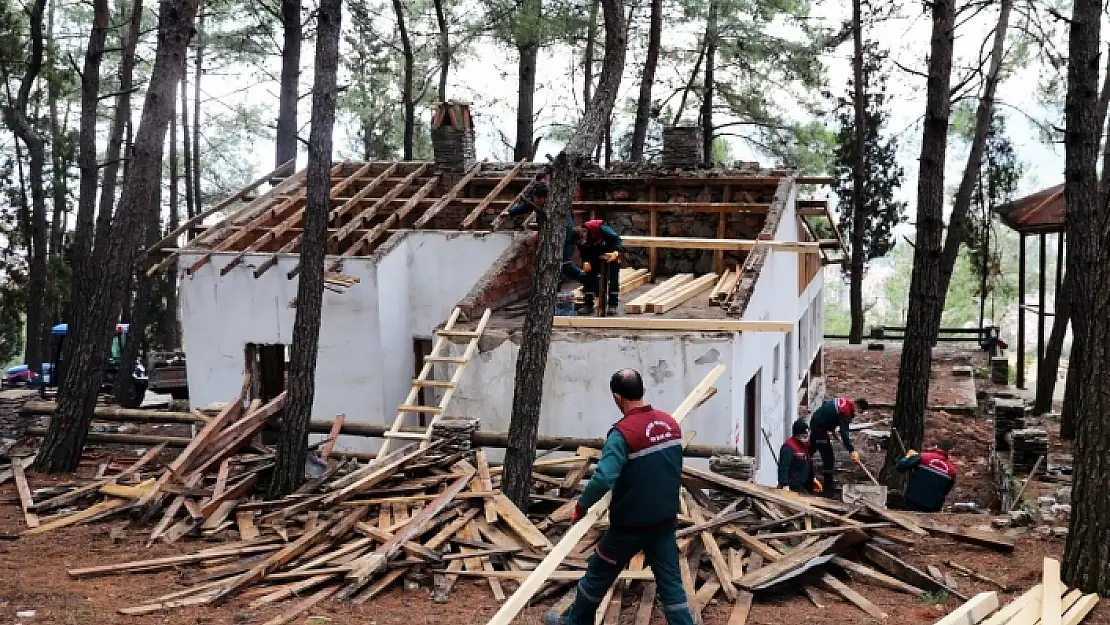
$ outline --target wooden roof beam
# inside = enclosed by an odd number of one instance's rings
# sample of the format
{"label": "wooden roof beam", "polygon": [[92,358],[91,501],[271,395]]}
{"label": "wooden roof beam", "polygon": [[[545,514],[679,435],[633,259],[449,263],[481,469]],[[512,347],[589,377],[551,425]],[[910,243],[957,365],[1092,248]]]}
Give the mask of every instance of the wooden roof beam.
{"label": "wooden roof beam", "polygon": [[[462,222],[462,228],[469,228],[475,223],[482,213],[505,187],[512,181],[515,176],[527,161],[527,159],[522,159],[513,169],[508,172]],[[517,200],[514,197],[513,203]]]}
{"label": "wooden roof beam", "polygon": [[[386,220],[364,235],[341,254],[340,258],[334,262],[328,270],[337,271],[341,265],[343,259],[352,257],[357,254],[363,249],[367,249],[388,229],[401,222],[416,205],[422,199],[439,183],[438,175],[426,183],[400,208],[389,216]],[[295,272],[290,272],[289,279],[295,276]]]}
{"label": "wooden roof beam", "polygon": [[822,243],[763,240],[723,239],[712,239],[681,237],[622,236],[623,247],[712,250],[739,251],[751,250],[758,245],[762,245],[776,251],[785,251],[803,253],[818,253]]}
{"label": "wooden roof beam", "polygon": [[[277,239],[303,219],[306,208],[302,206],[291,216],[271,229],[253,243],[239,253],[220,270],[221,276],[225,275],[241,262],[246,254],[259,251],[266,245]],[[353,174],[345,178],[337,185],[333,187],[329,195],[333,197],[346,189],[372,167],[372,163],[367,163]],[[382,180],[390,172],[397,167],[395,163],[374,180]],[[358,193],[369,193],[372,189],[365,188]],[[373,186],[375,182],[371,182],[367,187]],[[298,241],[302,235],[298,234]]]}
{"label": "wooden roof beam", "polygon": [[[258,226],[272,219],[284,217],[287,211],[294,207],[297,202],[305,198],[307,187],[299,187],[295,196],[286,200],[275,206],[265,210],[247,223],[248,228],[234,232],[227,238],[222,241],[214,248],[206,253],[189,267],[186,271],[190,276],[210,261],[214,252],[228,251],[250,232],[250,228]],[[333,172],[340,170],[341,163],[332,167]]]}
{"label": "wooden roof beam", "polygon": [[474,177],[481,169],[482,163],[478,162],[451,188],[451,190],[431,206],[425,212],[414,224],[414,229],[420,229],[432,219],[450,203]]}

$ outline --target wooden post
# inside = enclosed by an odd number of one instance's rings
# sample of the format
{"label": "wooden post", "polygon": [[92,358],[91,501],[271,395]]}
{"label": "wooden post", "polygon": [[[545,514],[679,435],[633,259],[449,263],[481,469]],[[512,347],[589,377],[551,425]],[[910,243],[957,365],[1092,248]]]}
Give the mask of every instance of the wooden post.
{"label": "wooden post", "polygon": [[[714,253],[714,264],[715,272],[719,274],[723,274],[725,265],[724,260],[724,250],[719,250]],[[726,235],[726,228],[727,222],[726,217],[726,213],[722,211],[718,215],[718,221],[717,238],[724,239]],[[730,201],[730,195],[731,187],[727,186],[723,186],[722,197],[722,202],[726,203]]]}
{"label": "wooden post", "polygon": [[1055,282],[1055,287],[1057,294],[1062,287],[1063,271],[1065,260],[1064,252],[1065,242],[1065,233],[1062,229],[1057,235],[1057,262]]}
{"label": "wooden post", "polygon": [[[658,237],[658,212],[653,210],[649,216],[649,236]],[[654,247],[649,250],[649,271],[651,272],[653,281],[655,279],[658,251]],[[653,202],[657,201],[657,194],[656,187],[653,185],[649,187],[648,196],[648,201]]]}
{"label": "wooden post", "polygon": [[1036,357],[1038,376],[1043,363],[1045,337],[1046,297],[1046,242],[1047,236],[1044,232],[1039,235],[1039,266],[1038,289],[1037,340],[1037,350]]}
{"label": "wooden post", "polygon": [[1024,362],[1025,348],[1025,297],[1026,293],[1025,284],[1026,262],[1026,236],[1023,232],[1019,237],[1019,282],[1018,337],[1016,353],[1016,386],[1021,389],[1025,389],[1025,366]]}

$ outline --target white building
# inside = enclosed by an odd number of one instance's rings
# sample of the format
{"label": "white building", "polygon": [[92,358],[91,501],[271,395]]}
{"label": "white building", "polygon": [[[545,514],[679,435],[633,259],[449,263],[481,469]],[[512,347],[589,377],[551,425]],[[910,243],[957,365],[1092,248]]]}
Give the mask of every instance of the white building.
{"label": "white building", "polygon": [[[625,242],[629,266],[654,270],[656,284],[675,272],[699,274],[736,266],[741,275],[724,306],[710,305],[708,290],[664,314],[622,315],[626,328],[554,328],[545,382],[540,434],[602,437],[617,416],[607,387],[611,373],[632,366],[644,373],[649,402],[666,411],[675,408],[713,366],[727,364],[714,397],[689,417],[683,427],[701,444],[731,446],[758,459],[758,481],[776,479],[768,445],[779,448],[793,420],[822,394],[823,271],[826,251],[840,244],[817,239],[807,219],[827,219],[823,202],[797,201],[797,184],[812,183],[785,171],[653,170],[594,172],[583,179],[575,206],[579,222],[595,214],[623,234],[727,240],[730,251],[688,249],[692,244],[644,249],[641,242]],[[538,169],[504,164],[451,163],[450,143],[472,132],[437,128],[437,163],[341,163],[333,169],[328,268],[359,282],[324,293],[313,419],[330,419],[343,412],[348,422],[391,423],[410,391],[437,330],[458,306],[469,328],[488,307],[492,317],[444,413],[479,418],[484,430],[508,430],[522,317],[516,314],[529,289],[536,239],[517,223],[514,229],[488,233],[491,218],[516,198]],[[180,297],[191,401],[195,406],[227,401],[239,394],[245,369],[254,370],[263,395],[279,392],[294,322],[299,244],[305,192],[303,172],[291,176],[182,248],[179,253]],[[635,327],[643,318],[702,320],[697,329],[650,331]],[[343,435],[336,449],[373,451],[381,440]],[[416,402],[434,406],[444,388],[426,388]],[[625,303],[656,285],[649,283],[621,297]],[[447,364],[436,364],[433,379],[448,380]],[[754,324],[737,322],[768,322],[773,331],[747,331]]]}

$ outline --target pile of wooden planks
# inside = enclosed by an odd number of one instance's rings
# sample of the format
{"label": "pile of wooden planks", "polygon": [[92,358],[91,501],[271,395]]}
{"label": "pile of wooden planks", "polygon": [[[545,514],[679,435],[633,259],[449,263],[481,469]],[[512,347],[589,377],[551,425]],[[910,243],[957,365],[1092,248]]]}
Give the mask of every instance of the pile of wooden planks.
{"label": "pile of wooden planks", "polygon": [[708,273],[696,278],[691,274],[686,273],[674,276],[645,293],[638,296],[625,305],[625,314],[632,314],[655,313],[660,314],[670,311],[715,286],[718,282],[719,275],[715,273]]}
{"label": "pile of wooden planks", "polygon": [[1077,625],[1093,610],[1099,600],[1098,594],[1085,594],[1077,589],[1068,589],[1060,582],[1060,562],[1051,558],[1044,558],[1043,582],[1035,586],[1001,609],[996,592],[986,592],[975,596],[936,623],[936,625],[1022,625],[1029,624],[1052,625]]}
{"label": "pile of wooden planks", "polygon": [[[642,286],[651,280],[651,272],[647,269],[637,269],[626,267],[619,270],[620,295],[623,295]],[[582,287],[579,287],[573,291],[575,303],[580,304],[584,302],[584,292]]]}
{"label": "pile of wooden planks", "polygon": [[[818,607],[825,606],[824,592],[830,592],[853,604],[874,619],[887,619],[887,614],[848,583],[855,582],[890,589],[916,597],[943,592],[966,600],[949,580],[939,580],[893,555],[894,547],[915,544],[915,537],[934,533],[1008,552],[1014,549],[1014,540],[1003,535],[930,524],[928,529],[917,523],[917,516],[864,505],[850,505],[823,498],[806,497],[737,480],[687,465],[684,469],[678,534],[682,580],[694,610],[699,614],[718,597],[733,603],[729,625],[742,625],[747,619],[755,591],[802,592]],[[544,584],[563,578],[545,575],[565,569],[567,560],[575,561],[588,555],[607,524],[593,509],[580,523],[588,524],[580,533],[577,524],[568,534],[575,542],[559,541],[549,558],[559,562],[542,562],[536,578],[526,580],[518,591],[525,597],[513,596],[489,624],[506,625]],[[655,590],[653,581],[639,579],[646,563],[638,558],[630,562],[620,582],[643,597],[637,606],[627,606],[639,625],[647,622]],[[599,619],[616,624],[622,609],[619,589],[605,597]],[[569,520],[572,506],[568,504],[539,524],[541,528]],[[592,455],[580,448],[572,477],[588,474],[586,459]]]}
{"label": "pile of wooden planks", "polygon": [[726,270],[720,277],[713,289],[710,296],[710,303],[719,306],[726,306],[727,301],[735,289],[739,281],[741,273],[739,267],[733,267]]}

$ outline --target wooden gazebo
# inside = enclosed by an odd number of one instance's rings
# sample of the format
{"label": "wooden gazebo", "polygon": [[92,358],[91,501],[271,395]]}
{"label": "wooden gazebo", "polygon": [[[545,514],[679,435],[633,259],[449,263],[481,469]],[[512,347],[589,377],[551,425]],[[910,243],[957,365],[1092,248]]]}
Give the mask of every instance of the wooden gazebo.
{"label": "wooden gazebo", "polygon": [[[1037,314],[1037,363],[1039,371],[1043,361],[1045,348],[1045,317],[1053,317],[1054,313],[1047,312],[1045,287],[1047,236],[1053,234],[1057,237],[1057,263],[1055,279],[1057,292],[1061,287],[1063,276],[1066,208],[1064,197],[1064,184],[1059,184],[997,207],[995,211],[1002,222],[1020,235],[1019,268],[1019,301],[1016,384],[1018,388],[1025,388],[1025,310]],[[1038,303],[1034,306],[1025,304],[1026,288],[1026,237],[1039,237]]]}

